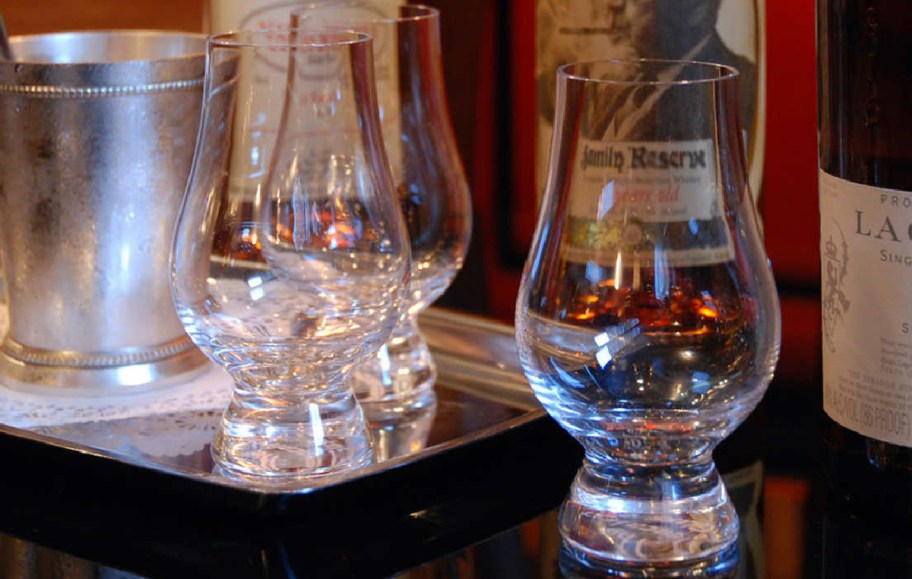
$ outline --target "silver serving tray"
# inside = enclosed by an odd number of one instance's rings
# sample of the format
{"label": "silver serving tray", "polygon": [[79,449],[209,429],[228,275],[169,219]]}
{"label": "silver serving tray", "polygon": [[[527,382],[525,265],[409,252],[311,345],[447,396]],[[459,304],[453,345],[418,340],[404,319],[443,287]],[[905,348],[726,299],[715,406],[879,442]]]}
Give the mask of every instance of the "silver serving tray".
{"label": "silver serving tray", "polygon": [[[553,444],[564,450],[574,447],[537,404],[520,367],[512,327],[477,317],[432,307],[419,321],[438,367],[438,403],[435,411],[400,422],[372,426],[379,457],[377,463],[308,488],[274,487],[228,477],[216,471],[207,447],[223,408],[217,407],[27,428],[0,425],[0,451],[5,452],[5,471],[16,473],[24,486],[40,476],[34,465],[39,460],[52,477],[63,477],[73,482],[72,497],[90,495],[128,501],[140,492],[143,503],[261,515],[288,515],[311,509],[320,496],[355,496],[375,486],[415,485],[411,478],[436,479],[441,495],[432,501],[445,500],[446,493],[481,492],[485,489],[447,488],[446,479],[478,476],[477,484],[490,484],[489,473],[518,460],[510,475],[537,477],[542,468],[555,473],[554,460],[541,445]],[[539,508],[551,507],[560,499],[578,462],[575,451],[570,450],[571,462],[558,472],[560,481]]]}

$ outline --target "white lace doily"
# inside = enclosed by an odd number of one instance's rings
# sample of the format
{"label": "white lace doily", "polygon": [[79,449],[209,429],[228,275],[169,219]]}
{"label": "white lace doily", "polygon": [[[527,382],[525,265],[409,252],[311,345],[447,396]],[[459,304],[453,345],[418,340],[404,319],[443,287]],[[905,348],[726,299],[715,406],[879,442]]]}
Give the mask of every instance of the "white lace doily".
{"label": "white lace doily", "polygon": [[147,391],[107,396],[80,397],[28,392],[0,387],[0,423],[20,428],[30,429],[76,423],[107,421],[189,411],[221,409],[227,404],[231,393],[231,379],[219,369],[213,367],[203,374],[197,376],[188,382],[160,389],[153,388]]}
{"label": "white lace doily", "polygon": [[[232,380],[223,370],[213,365],[201,373],[190,374],[186,381],[162,387],[152,386],[146,390],[97,396],[53,392],[46,390],[32,392],[21,389],[11,389],[0,384],[0,423],[101,449],[129,455],[140,453],[148,457],[174,457],[190,455],[203,449],[211,441],[221,411],[227,405],[232,389]],[[5,334],[8,323],[7,304],[0,302],[0,336]]]}

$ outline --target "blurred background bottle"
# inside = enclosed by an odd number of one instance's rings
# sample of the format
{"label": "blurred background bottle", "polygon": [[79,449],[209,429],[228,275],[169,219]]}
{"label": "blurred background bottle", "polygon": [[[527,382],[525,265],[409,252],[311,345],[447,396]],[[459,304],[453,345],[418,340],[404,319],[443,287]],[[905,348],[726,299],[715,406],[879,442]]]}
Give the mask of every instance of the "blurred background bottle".
{"label": "blurred background bottle", "polygon": [[912,131],[912,78],[909,73],[909,56],[912,52],[912,27],[905,0],[822,0],[818,2],[820,186],[824,394],[824,410],[829,418],[826,439],[826,473],[832,499],[843,504],[851,517],[895,519],[912,522],[912,252],[912,141],[908,138]]}
{"label": "blurred background bottle", "polygon": [[555,86],[555,70],[560,65],[581,60],[642,58],[707,61],[729,65],[739,70],[743,124],[749,164],[751,186],[755,201],[760,195],[765,127],[765,82],[763,0],[537,0],[535,20],[537,99],[537,129],[535,137],[535,184],[537,196],[544,189],[554,112]]}
{"label": "blurred background bottle", "polygon": [[[291,13],[295,8],[300,8],[306,3],[302,0],[293,1],[283,0],[205,0],[203,19],[204,31],[208,33],[225,32],[231,30],[272,28],[289,26]],[[386,10],[404,3],[397,0],[360,0],[358,4],[377,7]],[[321,0],[321,3],[331,4],[334,0]],[[338,0],[339,4],[344,1],[350,4],[352,0]]]}

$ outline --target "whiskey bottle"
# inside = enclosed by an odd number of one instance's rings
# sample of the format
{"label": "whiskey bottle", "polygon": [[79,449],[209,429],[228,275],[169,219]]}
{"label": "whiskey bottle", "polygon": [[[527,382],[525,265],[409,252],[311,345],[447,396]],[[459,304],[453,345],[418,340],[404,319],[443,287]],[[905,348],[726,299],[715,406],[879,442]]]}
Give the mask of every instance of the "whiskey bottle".
{"label": "whiskey bottle", "polygon": [[823,560],[821,578],[826,579],[872,579],[909,577],[912,572],[912,528],[898,516],[894,521],[887,517],[871,517],[870,513],[860,512],[845,503],[837,493],[829,492],[827,498],[826,510],[823,521]]}
{"label": "whiskey bottle", "polygon": [[609,2],[593,2],[589,0],[535,0],[535,68],[537,125],[534,148],[536,194],[540,195],[545,182],[553,124],[557,67],[571,62],[608,59],[633,59],[694,60],[720,63],[736,68],[739,72],[742,123],[745,131],[751,190],[756,201],[760,193],[765,133],[765,69],[764,0],[748,0],[735,3],[718,0],[616,0]]}
{"label": "whiskey bottle", "polygon": [[905,0],[822,0],[818,2],[820,204],[823,340],[823,400],[829,424],[826,437],[827,473],[830,491],[861,517],[883,515],[912,521],[912,225],[912,110],[909,106],[912,95],[909,56],[912,51],[912,25]]}

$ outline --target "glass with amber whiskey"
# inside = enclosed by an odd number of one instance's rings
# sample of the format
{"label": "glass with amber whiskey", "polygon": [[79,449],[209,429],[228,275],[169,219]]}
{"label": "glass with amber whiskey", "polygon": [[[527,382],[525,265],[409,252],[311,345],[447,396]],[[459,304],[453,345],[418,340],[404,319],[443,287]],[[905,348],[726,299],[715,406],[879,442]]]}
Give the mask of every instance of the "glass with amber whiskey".
{"label": "glass with amber whiskey", "polygon": [[712,459],[712,449],[747,417],[762,397],[778,359],[780,327],[777,294],[759,234],[748,183],[737,97],[737,71],[720,65],[672,61],[603,61],[568,65],[558,69],[557,111],[548,180],[533,245],[526,265],[516,311],[517,338],[524,369],[541,404],[585,449],[585,459],[559,517],[565,557],[588,569],[622,569],[651,576],[678,572],[683,565],[708,570],[732,564],[739,522]]}

